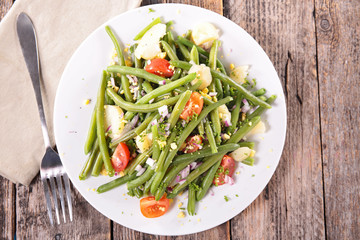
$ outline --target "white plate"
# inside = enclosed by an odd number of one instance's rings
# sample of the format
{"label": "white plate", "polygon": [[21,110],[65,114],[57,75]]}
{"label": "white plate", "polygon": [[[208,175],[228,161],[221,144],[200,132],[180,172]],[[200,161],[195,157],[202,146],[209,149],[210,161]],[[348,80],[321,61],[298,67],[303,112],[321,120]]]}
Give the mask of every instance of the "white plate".
{"label": "white plate", "polygon": [[[278,164],[284,144],[286,127],[286,109],[283,91],[275,69],[266,54],[253,38],[240,27],[228,19],[208,10],[188,5],[174,4],[160,4],[138,8],[115,17],[97,29],[80,45],[66,66],[59,85],[56,96],[54,118],[56,143],[64,166],[72,182],[78,190],[90,204],[107,217],[126,227],[146,233],[164,235],[180,235],[194,233],[209,229],[225,222],[238,214],[254,201],[268,183]],[[139,200],[126,195],[127,190],[125,186],[116,189],[102,194],[98,194],[92,190],[112,179],[108,177],[90,177],[84,181],[79,180],[78,175],[86,158],[83,152],[83,147],[87,132],[91,114],[96,100],[96,94],[103,69],[107,67],[111,60],[113,45],[104,29],[105,25],[110,25],[124,44],[133,44],[132,38],[156,17],[162,17],[164,22],[174,20],[174,32],[180,35],[184,33],[198,22],[206,21],[214,24],[220,31],[222,44],[219,56],[227,68],[231,62],[237,65],[247,64],[251,65],[250,76],[257,79],[257,88],[263,87],[267,89],[268,95],[277,93],[278,97],[272,109],[266,112],[263,117],[266,121],[267,129],[266,133],[252,138],[256,143],[256,163],[254,167],[238,164],[236,170],[240,174],[234,174],[235,184],[211,188],[215,195],[209,194],[197,204],[196,209],[197,215],[183,218],[176,218],[179,212],[178,203],[182,202],[185,208],[187,203],[185,194],[175,199],[168,213],[161,217],[154,219],[148,219],[142,216],[139,207]],[[84,99],[92,99],[91,104],[83,106]],[[224,199],[225,195],[230,199],[227,203]],[[149,12],[150,7],[156,12]]]}

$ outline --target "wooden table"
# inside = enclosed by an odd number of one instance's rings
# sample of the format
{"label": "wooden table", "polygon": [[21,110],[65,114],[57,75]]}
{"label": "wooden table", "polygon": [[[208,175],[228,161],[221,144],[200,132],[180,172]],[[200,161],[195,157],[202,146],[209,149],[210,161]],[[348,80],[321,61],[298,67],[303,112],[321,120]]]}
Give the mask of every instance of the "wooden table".
{"label": "wooden table", "polygon": [[[290,0],[248,0],[236,1],[206,0],[174,1],[201,6],[223,15],[242,27],[256,39],[266,52],[275,66],[285,91],[288,119],[288,126],[284,151],[278,167],[268,186],[250,206],[232,220],[210,230],[196,234],[179,237],[175,239],[360,239],[360,133],[360,66],[360,2],[355,0],[306,0],[302,1]],[[44,201],[43,190],[38,176],[29,187],[13,184],[4,178],[0,178],[0,239],[7,239],[57,239],[172,239],[172,238],[149,235],[128,229],[111,221],[92,208],[76,190],[72,191],[75,218],[74,222],[50,228]],[[14,2],[11,0],[0,0],[0,19],[4,16]],[[167,1],[145,0],[144,5]]]}

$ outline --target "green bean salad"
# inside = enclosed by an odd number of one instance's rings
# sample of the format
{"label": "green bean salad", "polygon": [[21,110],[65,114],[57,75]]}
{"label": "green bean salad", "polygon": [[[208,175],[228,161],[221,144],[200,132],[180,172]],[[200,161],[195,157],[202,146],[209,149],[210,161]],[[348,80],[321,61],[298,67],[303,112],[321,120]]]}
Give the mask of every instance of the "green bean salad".
{"label": "green bean salad", "polygon": [[162,23],[161,18],[157,18],[134,37],[136,43],[123,49],[115,34],[109,26],[104,27],[115,47],[111,64],[103,71],[96,103],[92,114],[84,151],[89,156],[79,175],[80,180],[85,180],[90,174],[95,177],[101,175],[116,176],[115,179],[98,187],[97,192],[102,193],[126,184],[129,196],[135,196],[140,199],[140,211],[146,218],[153,218],[161,216],[167,212],[172,199],[182,192],[188,190],[187,212],[190,216],[196,213],[196,203],[204,197],[211,187],[234,183],[233,174],[238,164],[254,165],[254,142],[245,141],[247,135],[265,132],[265,126],[260,116],[276,99],[275,95],[265,96],[266,89],[255,89],[256,81],[247,79],[250,66],[236,66],[230,63],[229,74],[217,54],[220,50],[219,31],[213,24],[206,22],[198,24],[181,36],[174,37],[172,22]]}

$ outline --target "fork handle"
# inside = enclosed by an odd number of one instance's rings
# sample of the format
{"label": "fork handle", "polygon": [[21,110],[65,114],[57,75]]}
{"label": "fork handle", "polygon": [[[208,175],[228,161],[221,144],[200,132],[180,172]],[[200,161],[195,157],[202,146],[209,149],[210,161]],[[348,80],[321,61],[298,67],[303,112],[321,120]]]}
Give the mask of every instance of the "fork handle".
{"label": "fork handle", "polygon": [[40,73],[38,52],[36,36],[35,30],[32,22],[28,15],[24,13],[20,13],[17,19],[17,31],[19,40],[23,54],[27,67],[32,83],[36,97],[41,124],[44,141],[46,148],[51,148],[51,146],[47,126],[43,106],[40,84]]}

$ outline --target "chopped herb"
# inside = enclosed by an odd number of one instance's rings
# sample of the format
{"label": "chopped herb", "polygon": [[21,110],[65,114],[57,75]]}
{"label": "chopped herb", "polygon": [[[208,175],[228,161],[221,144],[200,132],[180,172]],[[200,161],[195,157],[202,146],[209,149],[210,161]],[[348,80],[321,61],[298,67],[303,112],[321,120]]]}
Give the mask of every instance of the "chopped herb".
{"label": "chopped herb", "polygon": [[151,8],[147,9],[150,11],[148,13],[154,12],[156,11]]}
{"label": "chopped herb", "polygon": [[224,198],[227,203],[229,200],[229,199],[225,194]]}
{"label": "chopped herb", "polygon": [[234,196],[239,197],[239,195],[237,194]]}
{"label": "chopped herb", "polygon": [[178,209],[182,210],[186,210],[185,209],[184,207],[182,207]]}
{"label": "chopped herb", "polygon": [[252,177],[255,177],[255,174],[252,174]]}

